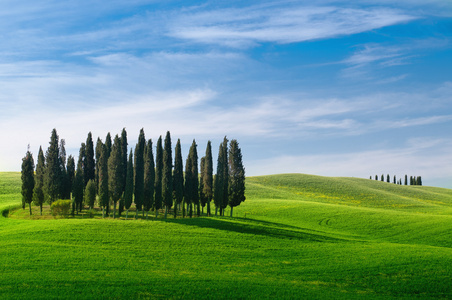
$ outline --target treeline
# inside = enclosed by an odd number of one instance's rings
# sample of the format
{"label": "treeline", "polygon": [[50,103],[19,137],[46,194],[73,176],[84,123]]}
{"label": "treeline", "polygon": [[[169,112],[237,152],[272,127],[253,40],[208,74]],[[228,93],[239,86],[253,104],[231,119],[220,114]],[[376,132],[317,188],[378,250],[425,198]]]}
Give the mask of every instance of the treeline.
{"label": "treeline", "polygon": [[229,206],[232,217],[234,207],[245,201],[245,172],[240,148],[236,139],[230,141],[225,137],[219,148],[216,173],[214,177],[211,142],[208,141],[205,154],[199,164],[197,145],[194,139],[185,162],[185,172],[183,165],[180,139],[177,140],[173,164],[171,136],[169,130],[163,140],[160,135],[155,148],[155,159],[152,139],[146,140],[144,130],[141,129],[136,146],[128,152],[127,131],[123,129],[121,135],[116,135],[113,140],[109,132],[104,142],[98,137],[95,148],[91,132],[89,132],[85,143],[81,144],[77,163],[72,155],[66,158],[65,139],[59,139],[56,129],[53,129],[48,149],[45,154],[40,146],[35,173],[33,156],[29,149],[22,161],[22,208],[28,203],[31,215],[31,202],[40,207],[41,216],[44,203],[51,204],[58,199],[72,199],[72,214],[80,212],[86,205],[92,210],[96,204],[101,208],[103,217],[110,214],[113,204],[113,215],[115,219],[117,206],[119,217],[126,210],[126,217],[133,203],[136,209],[136,218],[140,211],[147,217],[150,210],[154,211],[157,218],[160,210],[164,210],[165,218],[171,209],[176,218],[179,211],[183,217],[196,215],[200,216],[206,206],[207,216],[211,215],[211,201],[215,206],[215,214],[224,215],[225,208]]}
{"label": "treeline", "polygon": [[[404,185],[414,185],[418,185],[422,186],[422,180],[421,176],[410,176],[409,180],[408,182],[408,177],[409,176],[405,175],[404,180]],[[395,174],[393,177],[392,183],[402,185],[402,178],[401,178],[397,180]],[[391,182],[391,178],[389,174],[387,175],[386,176],[386,182],[390,183]],[[385,181],[385,177],[383,173],[380,178],[380,180],[384,182]],[[378,175],[375,175],[375,180],[379,180],[379,179]],[[371,175],[369,179],[373,179]]]}

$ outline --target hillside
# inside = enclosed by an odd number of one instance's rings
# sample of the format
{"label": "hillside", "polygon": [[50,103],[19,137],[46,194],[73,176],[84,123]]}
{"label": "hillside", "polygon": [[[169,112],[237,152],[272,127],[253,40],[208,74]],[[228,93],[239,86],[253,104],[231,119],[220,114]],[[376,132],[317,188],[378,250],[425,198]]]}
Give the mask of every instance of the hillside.
{"label": "hillside", "polygon": [[[0,247],[1,265],[0,297],[4,299],[29,297],[35,299],[64,298],[90,298],[97,294],[107,298],[216,298],[220,299],[243,298],[377,299],[446,298],[452,297],[450,282],[452,275],[452,190],[421,186],[402,186],[366,179],[325,177],[299,174],[247,177],[247,200],[234,210],[234,218],[220,217],[167,220],[59,219],[40,220],[9,218],[0,218],[0,238],[4,247]],[[0,211],[20,204],[20,173],[0,173]]]}

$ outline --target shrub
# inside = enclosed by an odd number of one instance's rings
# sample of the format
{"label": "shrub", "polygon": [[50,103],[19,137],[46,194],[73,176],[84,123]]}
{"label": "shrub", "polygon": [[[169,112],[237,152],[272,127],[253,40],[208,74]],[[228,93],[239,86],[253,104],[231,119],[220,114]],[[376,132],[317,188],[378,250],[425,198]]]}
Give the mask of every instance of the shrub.
{"label": "shrub", "polygon": [[59,216],[64,216],[68,215],[69,211],[71,207],[72,201],[70,200],[58,200],[54,202],[53,202],[51,206],[52,215],[54,216],[61,215]]}

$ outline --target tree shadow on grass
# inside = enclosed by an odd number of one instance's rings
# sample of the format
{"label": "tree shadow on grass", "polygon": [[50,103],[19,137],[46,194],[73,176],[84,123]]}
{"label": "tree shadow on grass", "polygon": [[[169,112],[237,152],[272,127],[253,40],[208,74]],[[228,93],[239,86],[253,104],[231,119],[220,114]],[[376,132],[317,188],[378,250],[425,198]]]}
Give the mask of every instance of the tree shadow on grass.
{"label": "tree shadow on grass", "polygon": [[229,219],[212,217],[210,218],[197,218],[173,219],[161,220],[166,222],[182,224],[189,226],[194,226],[202,228],[208,228],[233,232],[263,236],[267,236],[286,239],[295,239],[310,242],[337,242],[345,240],[338,238],[328,236],[320,232],[316,233],[310,232],[306,229],[301,229],[297,227],[288,225],[270,222],[251,219],[237,218]]}

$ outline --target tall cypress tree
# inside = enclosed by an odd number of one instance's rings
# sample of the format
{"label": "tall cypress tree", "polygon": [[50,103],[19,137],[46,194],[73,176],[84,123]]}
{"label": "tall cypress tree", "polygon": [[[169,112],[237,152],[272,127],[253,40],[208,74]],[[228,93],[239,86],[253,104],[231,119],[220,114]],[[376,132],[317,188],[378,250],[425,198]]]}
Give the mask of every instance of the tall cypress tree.
{"label": "tall cypress tree", "polygon": [[201,159],[200,164],[200,169],[199,188],[199,200],[201,207],[201,212],[203,215],[204,211],[204,207],[205,207],[207,202],[207,198],[204,192],[204,181],[205,171],[204,173],[205,167],[205,157],[204,155]]}
{"label": "tall cypress tree", "polygon": [[[127,133],[124,127],[121,134],[121,146],[122,166],[122,173],[123,181],[122,188],[123,194],[125,191],[127,173],[128,151]],[[122,196],[119,202],[119,216],[121,216],[121,214],[124,210],[124,197]]]}
{"label": "tall cypress tree", "polygon": [[105,142],[106,150],[106,155],[107,159],[108,159],[111,153],[112,145],[112,141],[110,132],[108,132],[106,138]]}
{"label": "tall cypress tree", "polygon": [[162,184],[163,162],[163,154],[162,137],[160,136],[157,142],[156,153],[156,167],[155,182],[154,186],[155,190],[155,202],[154,206],[156,213],[156,218],[158,217],[159,209],[163,208],[162,207]]}
{"label": "tall cypress tree", "polygon": [[43,192],[44,187],[45,165],[45,159],[42,148],[41,146],[39,149],[37,164],[36,169],[35,181],[35,185],[33,191],[33,203],[36,205],[40,207],[40,213],[42,216],[42,208],[44,201],[44,190]]}
{"label": "tall cypress tree", "polygon": [[68,178],[66,166],[66,159],[65,140],[63,139],[60,140],[59,153],[60,175],[60,188],[59,197],[63,199],[69,199],[70,197],[70,190],[68,186],[69,185],[68,180]]}
{"label": "tall cypress tree", "polygon": [[164,142],[163,161],[162,194],[163,199],[163,203],[165,207],[165,219],[167,218],[167,214],[172,205],[173,191],[172,183],[173,185],[172,174],[172,149],[170,132],[168,130]]}
{"label": "tall cypress tree", "polygon": [[61,173],[59,155],[59,138],[56,129],[53,129],[51,135],[51,141],[50,139],[49,147],[46,152],[46,160],[45,189],[45,193],[50,204],[54,202],[58,198],[61,187]]}
{"label": "tall cypress tree", "polygon": [[72,214],[74,215],[75,210],[77,213],[81,210],[80,208],[82,204],[84,196],[84,179],[83,164],[82,159],[79,158],[73,184],[72,187]]}
{"label": "tall cypress tree", "polygon": [[145,150],[144,175],[144,201],[143,205],[146,212],[146,218],[148,218],[148,211],[153,207],[154,203],[154,194],[155,172],[155,167],[152,147],[153,147],[152,141],[153,140],[149,139],[146,146]]}
{"label": "tall cypress tree", "polygon": [[408,183],[407,175],[405,175],[404,185],[407,185]]}
{"label": "tall cypress tree", "polygon": [[[69,192],[69,196],[72,191],[72,187],[75,175],[75,161],[73,156],[71,155],[69,155],[67,162],[67,189]],[[67,197],[70,198],[70,197],[71,196]]]}
{"label": "tall cypress tree", "polygon": [[197,146],[194,139],[190,148],[186,163],[185,176],[185,187],[184,198],[186,203],[189,207],[188,208],[189,212],[189,216],[192,217],[193,213],[193,204],[197,205],[197,214],[200,215],[199,203],[198,184],[199,186],[198,172],[198,168],[197,163],[198,165]]}
{"label": "tall cypress tree", "polygon": [[135,164],[135,181],[134,179],[135,185],[134,197],[136,208],[136,219],[138,215],[138,212],[142,209],[144,194],[144,152],[146,144],[144,132],[144,129],[141,129],[139,135],[137,144],[135,148],[135,156],[134,160]]}
{"label": "tall cypress tree", "polygon": [[223,217],[225,208],[228,206],[228,195],[229,191],[228,186],[229,182],[229,178],[228,157],[228,140],[225,136],[223,142],[223,195],[222,200],[223,200],[222,204],[220,208],[221,210],[220,212]]}
{"label": "tall cypress tree", "polygon": [[86,143],[84,167],[84,181],[85,185],[87,184],[89,180],[94,179],[95,179],[95,167],[94,148],[93,141],[91,132],[89,132],[87,138]]}
{"label": "tall cypress tree", "polygon": [[108,160],[108,187],[110,196],[114,207],[113,218],[117,217],[116,216],[116,206],[123,192],[123,185],[122,162],[122,158],[121,151],[122,153],[120,137],[116,134],[114,142],[110,156]]}
{"label": "tall cypress tree", "polygon": [[102,214],[103,217],[105,217],[106,209],[109,205],[109,201],[108,178],[108,153],[107,146],[103,145],[100,158],[99,165],[99,203],[102,208],[103,213]]}
{"label": "tall cypress tree", "polygon": [[196,205],[197,211],[197,216],[200,216],[200,209],[199,188],[199,181],[198,162],[197,145],[195,141],[194,139],[191,148],[193,148],[192,155],[192,167],[193,187],[193,196],[192,200],[195,205]]}
{"label": "tall cypress tree", "polygon": [[177,218],[177,211],[181,204],[184,196],[184,179],[183,168],[181,148],[180,139],[178,139],[175,150],[175,158],[173,178],[174,210],[174,217]]}
{"label": "tall cypress tree", "polygon": [[22,199],[23,207],[25,203],[29,204],[29,212],[32,216],[31,204],[33,197],[33,190],[35,185],[34,174],[34,162],[33,157],[30,151],[28,150],[25,156],[22,160],[21,174],[22,184],[22,189],[21,191],[22,195]]}
{"label": "tall cypress tree", "polygon": [[243,166],[241,150],[239,146],[237,140],[233,139],[230,144],[229,155],[229,183],[228,188],[229,192],[228,199],[228,203],[231,209],[230,215],[233,216],[233,208],[241,204],[241,202],[245,201],[245,170]]}
{"label": "tall cypress tree", "polygon": [[182,214],[184,218],[188,213],[192,218],[192,200],[194,191],[193,190],[193,180],[192,175],[193,165],[192,148],[190,148],[189,153],[186,160],[185,167],[185,175],[184,192],[184,196]]}
{"label": "tall cypress tree", "polygon": [[223,195],[224,197],[223,189],[224,173],[223,168],[224,170],[224,161],[223,157],[224,153],[223,148],[223,142],[219,147],[218,157],[217,162],[217,167],[216,174],[214,180],[214,196],[215,212],[215,216],[217,215],[219,208],[221,213],[221,208],[223,201]]}
{"label": "tall cypress tree", "polygon": [[213,163],[211,146],[211,142],[209,141],[208,141],[206,149],[205,161],[204,170],[201,171],[204,172],[203,181],[203,192],[206,198],[207,210],[207,214],[209,217],[211,213],[210,208],[210,203],[212,199],[213,195]]}
{"label": "tall cypress tree", "polygon": [[126,183],[126,185],[124,193],[124,203],[126,211],[126,220],[128,217],[128,212],[132,204],[133,198],[134,184],[133,173],[134,175],[133,168],[133,153],[131,149],[130,151],[127,168]]}
{"label": "tall cypress tree", "polygon": [[99,138],[98,138],[96,143],[95,156],[95,165],[96,163],[95,170],[95,174],[96,190],[98,194],[99,186],[99,170],[100,166],[99,161],[100,163],[100,158],[102,150],[103,144],[102,140]]}

